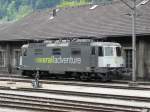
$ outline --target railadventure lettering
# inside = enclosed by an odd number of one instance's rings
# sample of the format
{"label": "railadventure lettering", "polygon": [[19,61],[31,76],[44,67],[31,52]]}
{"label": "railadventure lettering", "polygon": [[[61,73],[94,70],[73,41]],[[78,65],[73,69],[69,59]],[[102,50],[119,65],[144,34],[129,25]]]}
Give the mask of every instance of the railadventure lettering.
{"label": "railadventure lettering", "polygon": [[62,58],[61,56],[56,58],[57,57],[51,56],[50,57],[42,58],[35,58],[35,62],[37,63],[46,64],[81,64],[81,58],[75,58],[71,57],[67,58]]}

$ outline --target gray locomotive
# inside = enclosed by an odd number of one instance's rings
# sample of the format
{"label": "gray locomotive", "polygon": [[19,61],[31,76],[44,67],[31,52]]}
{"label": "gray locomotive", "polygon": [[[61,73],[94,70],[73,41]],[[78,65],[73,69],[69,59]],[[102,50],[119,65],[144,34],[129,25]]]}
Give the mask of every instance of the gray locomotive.
{"label": "gray locomotive", "polygon": [[22,71],[22,75],[32,75],[34,74],[36,70],[38,70],[40,75],[48,75],[58,77],[71,77],[83,80],[98,79],[102,80],[103,81],[111,80],[113,73],[117,73],[124,68],[124,62],[123,58],[121,54],[121,46],[119,43],[107,42],[103,42],[81,41],[56,41],[54,42],[50,41],[46,41],[48,42],[37,43],[33,43],[27,44],[22,46],[22,55],[20,59],[20,70]]}

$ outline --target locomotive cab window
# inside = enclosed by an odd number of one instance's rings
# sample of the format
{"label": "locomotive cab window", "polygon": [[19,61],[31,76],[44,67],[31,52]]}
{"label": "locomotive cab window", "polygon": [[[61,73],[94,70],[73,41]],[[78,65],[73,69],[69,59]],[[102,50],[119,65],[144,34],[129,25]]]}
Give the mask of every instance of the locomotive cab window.
{"label": "locomotive cab window", "polygon": [[98,52],[99,56],[103,56],[103,47],[98,47]]}
{"label": "locomotive cab window", "polygon": [[121,56],[121,48],[120,47],[116,47],[116,54],[117,56]]}
{"label": "locomotive cab window", "polygon": [[53,49],[52,50],[52,54],[55,55],[61,55],[61,49],[59,48],[55,48]]}
{"label": "locomotive cab window", "polygon": [[113,47],[105,47],[105,56],[113,56]]}
{"label": "locomotive cab window", "polygon": [[71,54],[74,55],[80,55],[81,54],[81,50],[79,49],[74,48],[72,49],[71,50]]}

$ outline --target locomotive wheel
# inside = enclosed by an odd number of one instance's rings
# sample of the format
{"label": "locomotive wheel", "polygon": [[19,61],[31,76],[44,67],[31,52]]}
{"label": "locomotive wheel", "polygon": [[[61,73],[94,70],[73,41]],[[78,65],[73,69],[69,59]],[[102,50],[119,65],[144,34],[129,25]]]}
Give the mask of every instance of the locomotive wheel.
{"label": "locomotive wheel", "polygon": [[75,72],[70,75],[74,78],[76,79],[74,80],[80,80],[80,78],[79,73],[77,73]]}
{"label": "locomotive wheel", "polygon": [[83,81],[88,81],[89,80],[89,76],[88,73],[82,73],[80,76],[80,80]]}
{"label": "locomotive wheel", "polygon": [[110,73],[98,73],[97,75],[99,80],[102,82],[107,82],[112,80],[112,77]]}
{"label": "locomotive wheel", "polygon": [[98,80],[100,80],[102,82],[106,82],[107,81],[106,74],[104,74],[98,73],[97,76],[98,76]]}

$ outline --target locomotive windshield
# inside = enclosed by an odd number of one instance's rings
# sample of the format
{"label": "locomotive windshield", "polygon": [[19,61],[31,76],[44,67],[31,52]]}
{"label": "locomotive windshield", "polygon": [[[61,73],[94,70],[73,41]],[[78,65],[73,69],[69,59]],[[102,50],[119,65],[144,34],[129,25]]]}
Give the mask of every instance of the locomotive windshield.
{"label": "locomotive windshield", "polygon": [[105,56],[113,56],[113,47],[104,47],[105,51]]}

